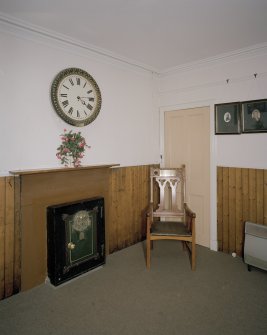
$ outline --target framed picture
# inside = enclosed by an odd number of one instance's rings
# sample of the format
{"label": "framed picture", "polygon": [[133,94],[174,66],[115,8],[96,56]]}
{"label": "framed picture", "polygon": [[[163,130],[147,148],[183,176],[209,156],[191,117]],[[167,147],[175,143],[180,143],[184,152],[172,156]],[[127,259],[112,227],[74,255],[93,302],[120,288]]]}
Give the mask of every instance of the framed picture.
{"label": "framed picture", "polygon": [[233,103],[216,104],[215,107],[215,134],[240,134],[241,132],[240,111],[240,103],[238,102]]}
{"label": "framed picture", "polygon": [[267,132],[267,99],[265,100],[259,100],[242,102],[242,132],[244,133],[263,132]]}

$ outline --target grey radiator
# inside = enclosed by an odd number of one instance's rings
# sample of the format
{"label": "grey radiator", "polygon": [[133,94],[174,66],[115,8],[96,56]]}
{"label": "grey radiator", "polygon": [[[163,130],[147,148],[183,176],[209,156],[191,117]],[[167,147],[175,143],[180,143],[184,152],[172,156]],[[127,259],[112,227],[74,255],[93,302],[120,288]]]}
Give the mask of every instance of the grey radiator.
{"label": "grey radiator", "polygon": [[250,265],[266,270],[267,270],[267,226],[247,221],[245,224],[245,232],[244,255],[244,262],[248,265],[248,269],[250,269]]}

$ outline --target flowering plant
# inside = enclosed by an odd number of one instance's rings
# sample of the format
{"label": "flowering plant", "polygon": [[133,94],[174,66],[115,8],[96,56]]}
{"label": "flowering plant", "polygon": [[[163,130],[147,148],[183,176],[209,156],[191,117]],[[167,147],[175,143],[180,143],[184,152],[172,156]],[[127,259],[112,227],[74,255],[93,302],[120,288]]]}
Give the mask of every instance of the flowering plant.
{"label": "flowering plant", "polygon": [[78,167],[81,166],[81,157],[82,159],[84,155],[85,147],[89,148],[91,147],[86,144],[86,142],[84,138],[81,134],[81,132],[76,133],[71,130],[67,132],[66,128],[65,130],[64,128],[64,134],[60,134],[62,142],[61,145],[57,148],[57,152],[56,155],[59,160],[61,160],[61,164],[64,164],[65,166],[69,166],[73,164],[74,167]]}

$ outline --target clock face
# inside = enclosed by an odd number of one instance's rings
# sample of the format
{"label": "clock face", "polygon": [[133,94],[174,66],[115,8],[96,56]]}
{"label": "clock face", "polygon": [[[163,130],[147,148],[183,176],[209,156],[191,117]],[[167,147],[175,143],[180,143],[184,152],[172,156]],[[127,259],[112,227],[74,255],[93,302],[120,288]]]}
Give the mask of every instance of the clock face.
{"label": "clock face", "polygon": [[93,77],[83,70],[76,68],[70,68],[62,71],[57,75],[53,82],[51,90],[51,95],[53,106],[60,117],[68,123],[75,126],[84,126],[95,120],[101,108],[101,94],[98,86]]}

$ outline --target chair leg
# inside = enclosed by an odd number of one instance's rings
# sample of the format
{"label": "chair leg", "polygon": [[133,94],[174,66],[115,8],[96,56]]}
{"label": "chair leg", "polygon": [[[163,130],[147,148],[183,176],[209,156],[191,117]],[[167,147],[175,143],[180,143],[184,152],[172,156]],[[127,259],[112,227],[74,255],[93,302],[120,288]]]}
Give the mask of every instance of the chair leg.
{"label": "chair leg", "polygon": [[146,260],[146,266],[149,271],[150,268],[150,262],[151,254],[150,256],[151,252],[151,242],[148,238],[147,240],[146,247],[146,255],[147,253],[146,257],[147,255]]}
{"label": "chair leg", "polygon": [[194,242],[192,242],[191,247],[191,267],[193,271],[195,270],[196,266],[196,246]]}

